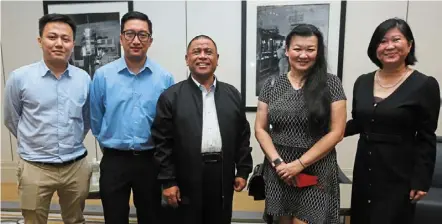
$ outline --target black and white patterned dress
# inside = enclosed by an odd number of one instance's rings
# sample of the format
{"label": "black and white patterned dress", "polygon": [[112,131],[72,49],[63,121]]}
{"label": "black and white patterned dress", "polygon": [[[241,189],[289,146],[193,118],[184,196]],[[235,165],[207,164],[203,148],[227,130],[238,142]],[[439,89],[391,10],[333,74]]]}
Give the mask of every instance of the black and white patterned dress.
{"label": "black and white patterned dress", "polygon": [[[292,216],[310,224],[335,224],[339,223],[339,190],[336,152],[334,149],[320,160],[305,169],[303,172],[318,176],[318,181],[321,188],[316,186],[303,188],[297,188],[288,185],[280,179],[274,169],[267,160],[264,164],[264,172],[266,196],[265,207],[267,214],[271,215],[275,217],[282,216]],[[318,141],[324,136],[320,134],[315,135],[308,132],[308,113],[303,96],[303,89],[294,89],[285,74],[274,79],[273,86],[270,79],[266,81],[260,93],[259,100],[269,105],[269,123],[271,126],[270,135],[277,150],[282,159],[286,162],[290,162],[295,160],[300,157]],[[332,102],[346,99],[340,79],[336,75],[328,74],[328,79],[327,84],[331,97]]]}

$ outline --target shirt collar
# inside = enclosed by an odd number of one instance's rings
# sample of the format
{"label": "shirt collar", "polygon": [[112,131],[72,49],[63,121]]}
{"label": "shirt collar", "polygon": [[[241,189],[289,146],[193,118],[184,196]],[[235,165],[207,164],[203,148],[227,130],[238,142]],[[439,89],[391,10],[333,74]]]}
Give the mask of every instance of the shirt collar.
{"label": "shirt collar", "polygon": [[[120,72],[124,70],[125,69],[129,70],[127,66],[127,64],[124,58],[125,57],[121,57],[118,62],[117,65],[117,71]],[[149,58],[147,57],[142,69],[141,68],[140,73],[146,69],[147,68],[152,71],[152,64]]]}
{"label": "shirt collar", "polygon": [[[47,75],[48,74],[52,74],[50,70],[47,66],[45,62],[43,61],[45,60],[41,60],[40,65],[40,72],[42,77]],[[62,73],[65,74],[69,76],[71,76],[72,70],[72,65],[68,63],[67,69]]]}
{"label": "shirt collar", "polygon": [[[195,83],[200,89],[202,91],[206,90],[204,86],[201,84],[195,79],[194,78],[192,75],[190,75],[192,79]],[[215,75],[214,77],[214,81],[212,85],[211,86],[210,91],[207,92],[213,91],[216,87],[217,79]]]}

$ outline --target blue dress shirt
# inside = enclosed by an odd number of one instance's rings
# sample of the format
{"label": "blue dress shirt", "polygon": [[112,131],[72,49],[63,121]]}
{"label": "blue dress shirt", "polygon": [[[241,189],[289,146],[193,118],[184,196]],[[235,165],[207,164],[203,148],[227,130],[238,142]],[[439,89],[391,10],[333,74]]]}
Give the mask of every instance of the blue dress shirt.
{"label": "blue dress shirt", "polygon": [[162,92],[175,83],[172,75],[147,57],[144,66],[138,74],[134,74],[128,69],[124,58],[121,58],[100,68],[95,72],[91,87],[90,95],[91,115],[91,128],[92,132],[97,139],[101,147],[115,148],[121,150],[145,150],[152,149],[154,145],[151,138],[151,126],[156,113],[156,106],[158,98]]}
{"label": "blue dress shirt", "polygon": [[90,76],[83,70],[70,64],[58,80],[48,68],[43,60],[17,69],[11,73],[5,87],[4,118],[5,125],[18,140],[18,153],[22,159],[28,161],[54,163],[60,163],[72,160],[84,154],[86,150],[83,144],[84,138],[90,128],[88,95],[89,97]]}

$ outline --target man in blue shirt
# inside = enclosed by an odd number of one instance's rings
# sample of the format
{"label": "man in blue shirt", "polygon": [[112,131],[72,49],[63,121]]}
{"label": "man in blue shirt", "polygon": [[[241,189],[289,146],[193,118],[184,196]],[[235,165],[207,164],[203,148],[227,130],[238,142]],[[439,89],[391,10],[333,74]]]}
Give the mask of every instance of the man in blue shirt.
{"label": "man in blue shirt", "polygon": [[102,67],[95,72],[91,87],[90,97],[91,109],[91,129],[103,150],[103,157],[101,161],[100,186],[100,196],[103,204],[105,223],[110,224],[123,224],[128,223],[130,190],[132,190],[134,202],[137,212],[138,223],[158,223],[157,216],[161,202],[161,190],[157,180],[158,168],[153,161],[154,147],[151,137],[150,128],[155,116],[157,99],[162,92],[174,83],[173,76],[145,55],[152,42],[152,23],[145,14],[133,11],[124,15],[121,20],[121,30],[120,41],[124,50],[124,57]]}
{"label": "man in blue shirt", "polygon": [[87,151],[82,143],[89,129],[89,104],[88,99],[89,93],[90,77],[85,71],[68,64],[74,45],[76,26],[68,16],[57,14],[50,14],[42,17],[39,21],[39,36],[38,41],[43,53],[43,61],[21,67],[11,73],[5,87],[4,116],[4,122],[11,133],[17,138],[19,159],[18,165],[19,197],[22,212],[26,223],[46,224],[52,196],[57,191],[61,208],[63,222],[71,224],[85,222],[83,215],[84,203],[89,191],[89,182],[91,175],[91,169],[86,159]]}

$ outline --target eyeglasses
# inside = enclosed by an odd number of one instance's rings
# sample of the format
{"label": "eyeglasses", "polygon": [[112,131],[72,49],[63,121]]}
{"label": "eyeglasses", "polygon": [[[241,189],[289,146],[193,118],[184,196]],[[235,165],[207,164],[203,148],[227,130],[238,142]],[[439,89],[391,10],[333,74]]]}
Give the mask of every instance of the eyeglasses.
{"label": "eyeglasses", "polygon": [[122,33],[124,37],[127,41],[133,41],[136,35],[141,42],[145,42],[149,40],[151,38],[151,34],[147,32],[143,31],[137,32],[133,30],[125,30],[127,31],[123,31]]}

